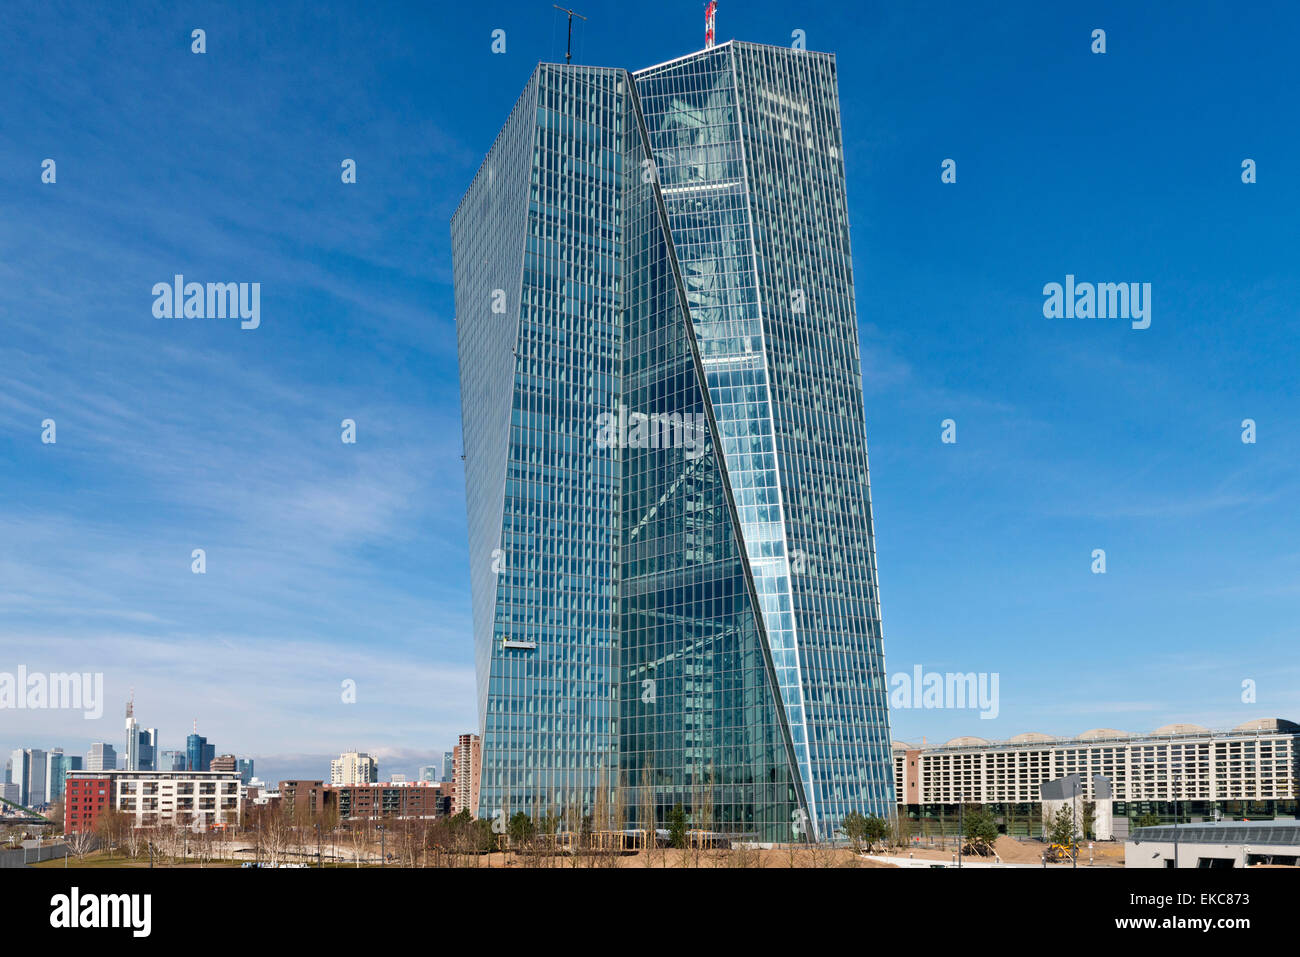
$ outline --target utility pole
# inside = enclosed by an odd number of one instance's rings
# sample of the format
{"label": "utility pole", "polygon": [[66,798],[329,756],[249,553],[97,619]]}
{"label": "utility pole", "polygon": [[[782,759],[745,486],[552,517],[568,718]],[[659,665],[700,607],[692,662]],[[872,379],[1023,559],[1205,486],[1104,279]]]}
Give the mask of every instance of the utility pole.
{"label": "utility pole", "polygon": [[568,37],[566,47],[566,65],[570,64],[571,60],[572,26],[572,20],[575,15],[580,19],[586,21],[586,17],[576,13],[574,10],[561,7],[553,3],[554,8],[567,14],[568,30]]}

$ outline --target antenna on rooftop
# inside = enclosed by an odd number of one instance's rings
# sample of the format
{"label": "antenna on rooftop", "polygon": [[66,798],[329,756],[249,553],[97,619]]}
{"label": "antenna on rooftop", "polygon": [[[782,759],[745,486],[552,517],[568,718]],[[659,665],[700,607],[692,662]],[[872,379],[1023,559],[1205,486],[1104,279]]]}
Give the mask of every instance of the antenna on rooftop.
{"label": "antenna on rooftop", "polygon": [[586,17],[576,13],[574,10],[561,7],[553,3],[554,8],[566,13],[568,18],[568,38],[566,48],[566,66],[571,62],[572,24],[572,20],[574,16],[578,16],[580,20],[587,21]]}
{"label": "antenna on rooftop", "polygon": [[709,0],[705,12],[705,49],[709,49],[715,46],[715,20],[717,5],[716,0]]}

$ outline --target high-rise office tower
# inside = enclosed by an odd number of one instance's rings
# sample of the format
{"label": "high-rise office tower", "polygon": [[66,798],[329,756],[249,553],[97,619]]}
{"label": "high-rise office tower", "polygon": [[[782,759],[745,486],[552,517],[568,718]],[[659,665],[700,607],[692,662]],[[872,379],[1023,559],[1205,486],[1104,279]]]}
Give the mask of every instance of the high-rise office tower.
{"label": "high-rise office tower", "polygon": [[157,729],[140,729],[134,714],[133,694],[126,707],[126,748],[124,758],[124,770],[156,771],[156,758],[158,754],[157,737]]}
{"label": "high-rise office tower", "polygon": [[11,778],[18,791],[17,803],[26,807],[34,808],[47,803],[47,773],[48,769],[47,752],[42,749],[27,749],[19,748],[12,751],[12,761]]}
{"label": "high-rise office tower", "polygon": [[185,770],[192,771],[208,771],[212,760],[215,756],[215,745],[208,743],[206,737],[198,735],[195,721],[194,731],[186,738],[186,757]]}
{"label": "high-rise office tower", "polygon": [[161,756],[157,770],[164,771],[182,771],[186,770],[188,756],[186,751],[178,750],[169,750],[160,752]]}
{"label": "high-rise office tower", "polygon": [[97,742],[92,744],[86,763],[86,771],[101,771],[116,770],[117,758],[115,749],[109,744],[102,742]]}
{"label": "high-rise office tower", "polygon": [[833,56],[731,41],[633,74],[620,69],[539,65],[452,219],[482,759],[480,813],[617,803],[629,825],[662,824],[679,803],[698,826],[775,841],[830,836],[848,811],[888,816],[892,803],[892,770],[835,62]]}
{"label": "high-rise office tower", "polygon": [[47,799],[51,804],[61,801],[64,795],[66,772],[73,770],[82,770],[83,761],[81,756],[66,755],[61,748],[55,748],[48,753],[46,761],[46,777]]}

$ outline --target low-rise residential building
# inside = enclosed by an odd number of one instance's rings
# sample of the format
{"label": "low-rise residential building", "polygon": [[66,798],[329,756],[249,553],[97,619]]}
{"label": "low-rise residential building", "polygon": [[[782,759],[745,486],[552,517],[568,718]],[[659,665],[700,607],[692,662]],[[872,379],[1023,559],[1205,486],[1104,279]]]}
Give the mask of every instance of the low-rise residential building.
{"label": "low-rise residential building", "polygon": [[322,780],[282,780],[278,786],[279,804],[284,813],[291,819],[313,819],[323,812],[325,808],[333,804],[334,796]]}
{"label": "low-rise residential building", "polygon": [[340,821],[397,819],[430,820],[447,815],[452,801],[451,788],[441,783],[414,782],[396,783],[381,783],[330,788],[336,801]]}
{"label": "low-rise residential building", "polygon": [[113,806],[113,785],[111,772],[69,771],[65,776],[64,804],[65,833],[94,831],[99,817]]}
{"label": "low-rise residential building", "polygon": [[100,814],[110,808],[127,816],[133,826],[142,827],[175,824],[203,829],[238,823],[242,810],[239,775],[231,772],[69,771],[66,776],[65,799],[65,827],[68,832],[91,830]]}

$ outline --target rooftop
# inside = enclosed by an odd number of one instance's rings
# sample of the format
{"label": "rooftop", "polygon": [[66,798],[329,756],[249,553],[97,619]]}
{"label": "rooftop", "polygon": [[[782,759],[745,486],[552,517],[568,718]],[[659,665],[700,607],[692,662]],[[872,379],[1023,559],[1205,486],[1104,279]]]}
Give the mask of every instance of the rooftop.
{"label": "rooftop", "polygon": [[1039,745],[1061,745],[1098,742],[1109,740],[1126,741],[1132,739],[1141,739],[1213,736],[1230,736],[1267,733],[1294,734],[1300,733],[1300,724],[1282,718],[1262,718],[1249,721],[1230,729],[1216,731],[1195,724],[1179,723],[1165,725],[1147,734],[1133,734],[1115,729],[1102,728],[1086,731],[1075,737],[1055,736],[1037,732],[1028,732],[1016,735],[1005,741],[991,741],[975,736],[958,736],[942,744],[916,745],[898,741],[892,743],[893,750],[927,750]]}
{"label": "rooftop", "polygon": [[1163,825],[1137,828],[1130,837],[1131,841],[1183,842],[1221,844],[1300,845],[1300,821],[1289,820],[1203,822]]}

